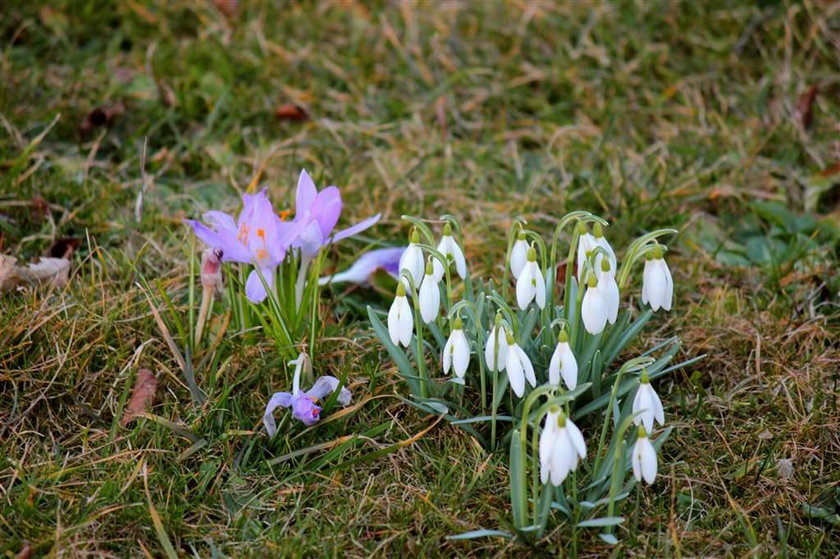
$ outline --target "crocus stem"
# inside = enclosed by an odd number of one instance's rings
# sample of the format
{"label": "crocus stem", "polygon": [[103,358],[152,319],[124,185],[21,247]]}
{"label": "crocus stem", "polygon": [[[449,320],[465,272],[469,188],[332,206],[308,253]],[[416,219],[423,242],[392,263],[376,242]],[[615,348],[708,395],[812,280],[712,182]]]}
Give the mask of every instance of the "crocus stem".
{"label": "crocus stem", "polygon": [[312,257],[301,252],[301,258],[300,267],[295,286],[295,292],[296,310],[300,311],[307,274],[309,264],[311,261]]}
{"label": "crocus stem", "polygon": [[215,290],[213,287],[203,286],[200,307],[195,330],[194,346],[197,350],[199,346],[205,324],[213,298]]}

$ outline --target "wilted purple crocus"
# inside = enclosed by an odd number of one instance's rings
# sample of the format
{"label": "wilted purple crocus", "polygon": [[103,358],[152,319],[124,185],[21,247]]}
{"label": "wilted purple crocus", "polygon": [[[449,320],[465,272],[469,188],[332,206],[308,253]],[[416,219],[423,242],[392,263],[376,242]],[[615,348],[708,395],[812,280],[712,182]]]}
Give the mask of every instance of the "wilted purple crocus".
{"label": "wilted purple crocus", "polygon": [[246,294],[249,300],[256,303],[262,302],[267,295],[263,279],[269,288],[273,286],[276,267],[281,263],[287,250],[292,244],[302,228],[301,224],[285,223],[276,215],[264,189],[255,195],[243,194],[243,208],[236,221],[229,215],[220,211],[209,211],[202,216],[211,227],[192,220],[185,220],[199,238],[210,247],[222,250],[222,261],[254,264],[256,268],[249,274],[246,284]]}
{"label": "wilted purple crocus", "polygon": [[350,282],[360,284],[366,284],[377,270],[382,269],[397,280],[399,279],[399,261],[406,247],[376,249],[368,252],[363,255],[346,270],[333,275],[320,278],[319,284]]}
{"label": "wilted purple crocus", "polygon": [[[300,380],[301,372],[304,367],[311,371],[311,363],[307,354],[303,353],[295,360],[288,364],[295,364],[292,392],[278,392],[273,394],[266,406],[263,418],[263,423],[270,437],[273,437],[277,430],[273,412],[278,407],[290,407],[294,417],[308,426],[315,424],[319,421],[321,408],[315,402],[326,397],[337,389],[340,383],[338,379],[332,376],[322,376],[318,378],[310,389],[304,392],[300,391]],[[351,400],[351,392],[342,386],[337,401],[344,406],[349,405]]]}

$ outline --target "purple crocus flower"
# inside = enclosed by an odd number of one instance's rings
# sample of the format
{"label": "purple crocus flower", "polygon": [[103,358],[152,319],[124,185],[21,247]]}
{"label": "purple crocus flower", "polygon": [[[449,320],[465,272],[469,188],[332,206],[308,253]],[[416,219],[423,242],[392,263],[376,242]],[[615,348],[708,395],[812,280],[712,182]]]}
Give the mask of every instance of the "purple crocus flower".
{"label": "purple crocus flower", "polygon": [[254,264],[255,268],[248,276],[246,284],[246,294],[249,300],[256,303],[262,302],[267,295],[263,279],[270,289],[273,285],[276,267],[281,263],[287,250],[292,244],[302,228],[301,224],[282,222],[275,213],[264,189],[255,195],[243,194],[243,208],[235,222],[232,216],[220,211],[209,211],[202,216],[210,227],[194,220],[185,220],[199,238],[209,246],[222,251],[222,261]]}
{"label": "purple crocus flower", "polygon": [[[288,364],[295,364],[292,392],[278,392],[273,394],[266,406],[263,418],[263,423],[270,437],[273,437],[277,430],[273,412],[278,407],[290,408],[294,417],[306,425],[311,426],[319,421],[321,408],[316,402],[326,397],[337,389],[340,383],[338,379],[332,376],[322,376],[318,378],[310,389],[304,392],[300,390],[300,381],[301,371],[304,367],[311,371],[311,364],[307,354],[303,353],[295,360]],[[351,394],[347,388],[342,387],[337,400],[341,405],[346,406],[350,404]]]}
{"label": "purple crocus flower", "polygon": [[333,275],[320,278],[319,284],[350,282],[360,284],[366,284],[377,270],[382,269],[397,280],[399,279],[399,261],[406,247],[377,249],[368,252],[363,255],[346,270]]}
{"label": "purple crocus flower", "polygon": [[296,210],[294,222],[300,224],[301,230],[294,243],[294,247],[299,247],[304,258],[310,259],[315,256],[322,246],[331,242],[335,242],[357,234],[374,225],[380,219],[380,213],[336,233],[332,233],[338,221],[342,208],[342,203],[339,189],[335,186],[329,186],[319,192],[309,174],[303,169],[300,174],[297,187],[296,198]]}

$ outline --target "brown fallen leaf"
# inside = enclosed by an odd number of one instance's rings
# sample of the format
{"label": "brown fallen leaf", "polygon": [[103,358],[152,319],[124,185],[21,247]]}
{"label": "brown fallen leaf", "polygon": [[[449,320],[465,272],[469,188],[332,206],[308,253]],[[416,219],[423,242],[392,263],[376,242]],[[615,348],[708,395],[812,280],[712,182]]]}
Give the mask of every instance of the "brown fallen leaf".
{"label": "brown fallen leaf", "polygon": [[81,131],[87,133],[98,127],[110,125],[114,120],[125,112],[125,106],[121,101],[113,104],[96,107],[89,113],[85,117],[80,126]]}
{"label": "brown fallen leaf", "polygon": [[37,195],[32,198],[30,209],[32,220],[36,223],[40,223],[44,218],[49,210],[49,206],[47,202],[43,197]]}
{"label": "brown fallen leaf", "polygon": [[214,4],[219,11],[226,17],[230,19],[234,18],[238,13],[239,5],[238,0],[214,0]]}
{"label": "brown fallen leaf", "polygon": [[25,284],[51,284],[57,287],[64,287],[69,281],[70,261],[62,258],[43,257],[36,263],[31,263],[25,267],[16,265],[16,258],[6,255],[0,255],[0,290],[13,289]]}
{"label": "brown fallen leaf", "polygon": [[147,411],[154,401],[157,387],[157,379],[153,373],[147,369],[139,369],[131,397],[126,407],[120,424],[125,427],[138,415]]}
{"label": "brown fallen leaf", "polygon": [[796,115],[802,127],[806,130],[810,129],[813,123],[813,108],[820,86],[819,84],[814,84],[804,93],[798,99],[796,110]]}
{"label": "brown fallen leaf", "polygon": [[25,541],[20,551],[15,555],[15,559],[29,559],[33,556],[33,551],[30,542]]}
{"label": "brown fallen leaf", "polygon": [[285,121],[301,122],[309,119],[308,115],[303,108],[296,104],[292,103],[283,103],[275,111],[275,116],[278,120]]}
{"label": "brown fallen leaf", "polygon": [[74,237],[64,237],[56,240],[51,247],[49,252],[51,257],[56,258],[61,258],[69,260],[73,253],[81,245],[81,239]]}

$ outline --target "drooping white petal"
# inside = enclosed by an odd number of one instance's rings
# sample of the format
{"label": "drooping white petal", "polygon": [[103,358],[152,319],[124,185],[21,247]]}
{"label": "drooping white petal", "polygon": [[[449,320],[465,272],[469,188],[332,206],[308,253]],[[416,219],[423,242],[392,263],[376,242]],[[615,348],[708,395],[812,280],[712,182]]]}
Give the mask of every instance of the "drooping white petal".
{"label": "drooping white petal", "polygon": [[643,273],[643,277],[642,292],[641,299],[643,304],[650,304],[650,297],[651,277],[653,270],[652,260],[646,260]]}
{"label": "drooping white petal", "polygon": [[509,264],[511,272],[514,278],[518,279],[527,261],[527,254],[529,246],[526,240],[522,239],[517,239],[514,243],[511,251]]}
{"label": "drooping white petal", "polygon": [[664,280],[664,290],[663,297],[661,301],[661,305],[666,311],[670,311],[673,299],[673,281],[671,273],[664,259],[658,259],[657,265]]}
{"label": "drooping white petal", "polygon": [[583,272],[587,258],[587,254],[593,251],[597,245],[594,237],[589,233],[585,233],[579,236],[576,262],[577,266],[577,278],[579,284],[583,283]]}
{"label": "drooping white petal", "polygon": [[603,331],[607,321],[607,308],[604,296],[599,286],[588,288],[584,295],[581,308],[581,315],[585,328],[589,333],[594,335]]}
{"label": "drooping white petal", "polygon": [[534,274],[535,280],[535,295],[537,306],[541,309],[545,309],[546,299],[546,286],[544,278],[540,269],[537,266]]}
{"label": "drooping white petal", "polygon": [[[456,271],[462,279],[466,277],[466,264],[464,255],[462,249],[451,235],[444,235],[436,248],[442,255],[448,259],[451,257],[451,261],[454,262]],[[434,259],[433,264],[435,276],[438,282],[443,278],[444,272],[444,264],[436,259]],[[449,266],[449,260],[445,264]]]}
{"label": "drooping white petal", "polygon": [[[595,244],[603,248],[607,252],[608,256],[608,260],[610,264],[610,273],[614,276],[617,269],[617,261],[615,253],[613,249],[609,243],[604,236],[599,237],[594,237]],[[596,263],[601,267],[600,266],[600,262]]]}
{"label": "drooping white petal", "polygon": [[576,451],[578,456],[583,460],[586,456],[586,447],[584,439],[580,430],[571,420],[567,418],[565,427],[570,441]]}
{"label": "drooping white petal", "polygon": [[568,389],[572,390],[576,388],[577,382],[578,365],[575,357],[568,342],[558,342],[553,353],[549,366],[549,383],[555,386],[559,385],[561,376]]}
{"label": "drooping white petal", "polygon": [[[400,258],[399,267],[400,273],[407,271],[413,281],[415,288],[419,288],[420,283],[423,277],[425,267],[422,249],[414,243],[410,243]],[[409,286],[405,285],[410,294]]]}
{"label": "drooping white petal", "polygon": [[419,292],[419,301],[421,316],[424,322],[428,324],[436,319],[440,308],[440,291],[437,282],[432,274],[425,274]]}
{"label": "drooping white petal", "polygon": [[465,257],[461,248],[454,239],[455,238],[450,237],[450,241],[451,253],[454,260],[457,273],[463,280],[466,276],[467,272]]}
{"label": "drooping white petal", "polygon": [[561,362],[562,358],[560,345],[558,344],[555,348],[550,361],[548,369],[548,381],[551,386],[559,386],[561,374]]}
{"label": "drooping white petal", "polygon": [[664,408],[660,398],[656,392],[651,386],[650,392],[651,404],[653,407],[653,415],[654,419],[658,422],[660,426],[664,424],[665,421],[664,416]]}
{"label": "drooping white petal", "polygon": [[536,280],[534,276],[534,270],[536,267],[536,262],[527,262],[521,272],[516,283],[516,296],[518,305],[521,310],[525,310],[530,303],[534,298],[536,294]]}
{"label": "drooping white petal", "polygon": [[399,327],[400,341],[402,345],[407,347],[410,343],[413,331],[413,317],[410,305],[405,297],[401,297],[402,300],[400,304],[399,323]]}
{"label": "drooping white petal", "polygon": [[494,326],[489,333],[485,347],[485,362],[488,368],[491,372],[496,371],[501,371],[505,369],[508,356],[508,346],[504,329],[498,329]]}
{"label": "drooping white petal", "polygon": [[399,299],[402,297],[396,297],[389,310],[388,317],[388,328],[389,336],[393,344],[398,345],[400,337],[399,332],[399,318],[400,308]]}
{"label": "drooping white petal", "polygon": [[540,475],[541,483],[546,483],[549,479],[552,453],[554,444],[556,439],[557,419],[557,413],[549,411],[545,416],[542,430],[539,441]]}
{"label": "drooping white petal", "polygon": [[634,476],[640,483],[643,478],[646,483],[651,484],[654,482],[658,469],[656,452],[651,442],[647,436],[642,437],[638,437],[632,452],[631,461]]}
{"label": "drooping white petal", "polygon": [[612,269],[609,271],[601,271],[598,280],[598,288],[602,290],[607,309],[607,320],[612,324],[616,323],[620,300],[619,289]]}
{"label": "drooping white petal", "polygon": [[[536,387],[536,380],[535,373],[532,362],[525,352],[517,345],[515,345],[516,350],[519,355],[519,359],[522,364],[524,371],[526,379],[532,387]],[[509,351],[513,350],[512,346]]]}
{"label": "drooping white petal", "polygon": [[525,372],[524,365],[522,361],[518,346],[514,344],[507,353],[507,362],[505,366],[511,388],[517,397],[521,397],[524,395],[525,383]]}
{"label": "drooping white petal", "polygon": [[453,331],[447,341],[444,347],[442,355],[442,368],[444,374],[448,374],[451,366],[453,353],[454,349],[454,337],[455,331]]}
{"label": "drooping white petal", "polygon": [[470,350],[468,342],[463,331],[461,329],[453,331],[452,335],[455,339],[453,347],[453,365],[456,376],[463,379],[470,362]]}
{"label": "drooping white petal", "polygon": [[642,424],[648,433],[653,432],[654,413],[653,404],[650,395],[650,383],[641,383],[637,391],[633,401],[632,412],[636,415],[633,420],[636,425]]}

